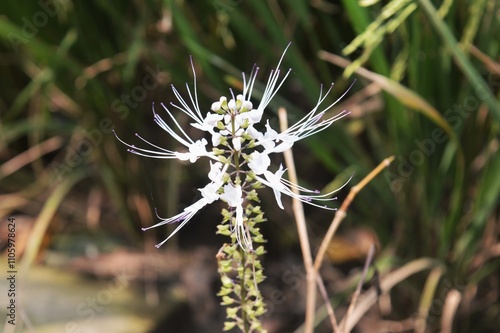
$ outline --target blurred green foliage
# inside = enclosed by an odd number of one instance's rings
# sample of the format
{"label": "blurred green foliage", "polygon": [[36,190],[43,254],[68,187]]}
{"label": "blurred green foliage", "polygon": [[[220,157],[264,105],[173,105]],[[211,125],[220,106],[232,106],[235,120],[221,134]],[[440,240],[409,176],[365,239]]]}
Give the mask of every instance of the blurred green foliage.
{"label": "blurred green foliage", "polygon": [[[203,1],[41,1],[0,2],[0,162],[0,192],[3,197],[0,214],[36,214],[59,187],[73,186],[68,195],[50,203],[59,208],[65,231],[86,227],[88,209],[97,192],[100,196],[101,227],[138,246],[146,236],[137,230],[156,221],[149,206],[155,206],[168,217],[193,200],[195,188],[204,183],[204,170],[165,161],[152,161],[132,155],[111,134],[112,127],[125,142],[135,143],[135,131],[166,148],[175,148],[174,143],[152,121],[151,105],[174,101],[170,83],[185,93],[184,82],[192,86],[191,55],[196,69],[200,104],[208,107],[215,99],[241,87],[241,71],[249,73],[254,63],[261,67],[256,95],[261,93],[267,77],[289,41],[293,44],[284,59],[283,68],[292,67],[293,73],[267,111],[271,122],[277,123],[275,112],[279,106],[286,106],[291,123],[314,105],[322,85],[336,83],[328,101],[333,103],[358,76],[350,93],[331,110],[352,109],[354,114],[296,148],[297,165],[302,183],[318,187],[326,183],[341,184],[352,174],[354,185],[385,157],[395,155],[393,166],[360,193],[349,212],[347,224],[370,226],[378,235],[395,264],[422,256],[436,257],[446,264],[445,280],[454,282],[462,291],[477,288],[473,298],[488,300],[471,308],[461,323],[477,332],[490,330],[500,312],[498,296],[492,300],[485,287],[496,283],[498,293],[500,160],[499,147],[500,104],[499,100],[500,4],[494,0],[377,2],[365,8],[355,1],[259,1],[227,0]],[[438,111],[434,117],[417,104],[411,107],[406,95],[391,92],[355,71],[360,66],[391,80],[390,87],[402,86]],[[278,228],[294,240],[293,224],[284,221],[287,213],[277,210],[270,199],[262,204],[270,219],[268,233]],[[361,59],[348,72],[317,57],[320,49],[340,55],[347,50],[351,60]],[[180,233],[189,239],[208,243],[206,233],[215,232],[215,222],[200,224],[198,220]],[[331,217],[309,209],[312,233],[322,235]],[[357,36],[364,35],[366,42],[347,47]],[[203,217],[220,219],[216,209]],[[412,298],[412,292],[402,292],[400,297]],[[160,239],[167,232],[158,230]],[[289,245],[290,239],[277,241]],[[180,123],[188,121],[179,114]]]}

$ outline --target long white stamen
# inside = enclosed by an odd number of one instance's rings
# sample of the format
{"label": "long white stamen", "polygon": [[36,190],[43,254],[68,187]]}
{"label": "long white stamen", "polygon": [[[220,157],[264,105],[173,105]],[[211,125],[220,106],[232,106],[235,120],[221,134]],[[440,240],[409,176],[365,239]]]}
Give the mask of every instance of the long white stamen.
{"label": "long white stamen", "polygon": [[156,113],[155,113],[153,109],[154,115],[154,121],[163,129],[175,139],[180,143],[187,147],[189,147],[189,145],[194,143],[192,139],[187,135],[181,127],[167,108],[162,104],[162,105],[168,114],[173,120],[176,125],[187,140],[183,139]]}

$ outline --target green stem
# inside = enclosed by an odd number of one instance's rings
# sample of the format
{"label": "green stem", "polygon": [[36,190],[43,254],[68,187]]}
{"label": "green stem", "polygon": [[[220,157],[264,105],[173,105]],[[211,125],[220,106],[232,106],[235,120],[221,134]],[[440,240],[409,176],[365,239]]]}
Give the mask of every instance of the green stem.
{"label": "green stem", "polygon": [[245,333],[249,332],[249,327],[245,307],[247,295],[246,288],[245,269],[246,271],[246,257],[247,253],[239,246],[239,251],[241,258],[241,264],[243,268],[243,269],[239,275],[240,279],[240,283],[241,291],[240,295],[241,303],[241,318],[243,322],[242,328]]}
{"label": "green stem", "polygon": [[[237,178],[239,178],[240,167],[239,162],[239,153],[240,152],[236,151],[235,152],[233,155],[234,162]],[[231,114],[231,119],[232,133],[232,137],[234,138],[236,137],[235,120],[235,113]]]}

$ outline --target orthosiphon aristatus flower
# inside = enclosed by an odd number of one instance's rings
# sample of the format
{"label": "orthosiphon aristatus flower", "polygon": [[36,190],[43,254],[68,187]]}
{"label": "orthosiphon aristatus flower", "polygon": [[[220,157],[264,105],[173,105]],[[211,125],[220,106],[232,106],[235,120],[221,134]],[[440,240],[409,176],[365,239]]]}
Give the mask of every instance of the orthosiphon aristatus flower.
{"label": "orthosiphon aristatus flower", "polygon": [[[194,92],[185,84],[189,98],[187,102],[173,85],[172,88],[178,103],[170,103],[172,108],[184,113],[192,120],[191,126],[207,133],[208,140],[204,138],[194,141],[179,124],[171,110],[166,105],[161,104],[169,119],[165,121],[156,111],[153,103],[153,120],[174,139],[186,148],[182,152],[167,150],[135,134],[146,146],[138,147],[119,140],[129,148],[128,152],[147,157],[165,159],[176,159],[193,163],[204,156],[210,160],[209,184],[199,190],[202,197],[180,213],[143,230],[174,223],[179,223],[175,230],[163,241],[155,246],[159,247],[174,235],[201,209],[217,200],[226,202],[231,213],[230,232],[235,235],[238,243],[245,251],[253,251],[252,236],[247,225],[248,218],[244,211],[244,205],[251,195],[255,199],[255,190],[263,184],[273,190],[278,206],[283,209],[281,194],[289,196],[311,205],[331,210],[333,209],[319,203],[334,200],[331,196],[335,191],[323,194],[292,183],[283,177],[286,171],[281,164],[275,172],[269,170],[271,163],[270,154],[283,152],[291,147],[298,141],[328,128],[332,123],[349,114],[346,110],[328,119],[323,119],[326,112],[348,92],[343,94],[337,101],[323,108],[321,106],[332,88],[333,83],[324,95],[321,90],[315,107],[296,123],[283,132],[279,132],[272,128],[268,122],[261,124],[265,109],[276,94],[290,73],[291,68],[282,75],[280,67],[289,44],[280,59],[277,66],[270,74],[259,104],[255,107],[251,100],[253,90],[259,68],[254,66],[248,79],[243,72],[243,92],[235,96],[230,88],[230,100],[223,96],[202,112],[198,102],[195,70],[191,59],[194,78]],[[301,194],[294,194],[293,189],[299,190]]]}

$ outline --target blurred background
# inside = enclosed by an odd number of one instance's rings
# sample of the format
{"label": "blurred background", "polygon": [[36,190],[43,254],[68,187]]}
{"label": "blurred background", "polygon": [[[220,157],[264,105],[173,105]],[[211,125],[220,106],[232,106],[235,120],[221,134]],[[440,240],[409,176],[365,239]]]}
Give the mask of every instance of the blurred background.
{"label": "blurred background", "polygon": [[[322,88],[336,82],[325,104],[334,102],[355,80],[352,90],[328,112],[330,116],[347,108],[352,115],[293,147],[301,185],[311,188],[334,189],[354,175],[347,187],[338,194],[338,208],[350,189],[386,157],[395,155],[395,162],[358,194],[330,250],[322,272],[335,310],[344,312],[367,253],[366,244],[377,243],[378,252],[375,262],[381,276],[418,258],[433,258],[437,267],[411,276],[380,297],[386,300],[365,314],[355,332],[440,332],[447,294],[454,289],[460,297],[452,332],[496,332],[500,319],[500,211],[498,204],[500,189],[499,133],[500,129],[500,5],[496,0],[332,1],[323,0],[263,1],[233,0],[195,1],[99,1],[44,0],[0,3],[0,237],[2,271],[7,274],[8,217],[16,218],[16,263],[18,271],[17,332],[221,332],[224,313],[219,306],[215,253],[227,239],[215,234],[222,204],[209,206],[160,249],[153,247],[174,229],[163,227],[144,232],[140,229],[158,222],[157,216],[171,217],[197,199],[197,188],[205,186],[209,165],[204,160],[192,165],[131,155],[112,133],[113,128],[123,141],[138,144],[135,132],[166,149],[177,149],[176,143],[152,121],[152,104],[176,102],[171,83],[187,98],[185,83],[192,89],[191,55],[197,75],[198,98],[203,110],[208,110],[212,102],[242,88],[241,72],[249,73],[255,63],[261,68],[254,94],[258,97],[287,44],[292,42],[281,67],[293,70],[264,116],[277,128],[277,107],[286,106],[291,125],[315,105]],[[262,206],[269,220],[262,229],[268,243],[264,266],[268,278],[262,286],[269,310],[264,322],[270,332],[294,332],[302,324],[304,307],[304,271],[289,199],[280,211],[270,190],[261,190]],[[317,248],[332,219],[332,213],[312,207],[305,207],[313,250]],[[2,310],[7,303],[7,281],[1,279]],[[326,319],[317,326],[317,332],[332,331]],[[182,125],[190,123],[180,111],[175,115]],[[273,299],[276,289],[283,295]]]}

